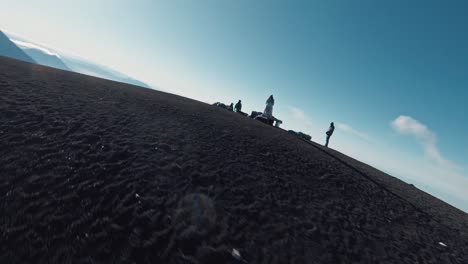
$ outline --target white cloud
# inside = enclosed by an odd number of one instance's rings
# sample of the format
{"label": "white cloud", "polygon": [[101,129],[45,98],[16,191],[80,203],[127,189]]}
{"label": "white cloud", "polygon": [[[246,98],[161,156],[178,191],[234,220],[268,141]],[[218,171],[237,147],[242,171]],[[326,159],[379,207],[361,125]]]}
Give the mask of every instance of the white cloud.
{"label": "white cloud", "polygon": [[13,39],[9,39],[14,43],[22,48],[29,49],[34,49],[39,50],[49,55],[58,57],[59,59],[60,57],[60,55],[51,51],[48,49],[44,47],[28,42]]}
{"label": "white cloud", "polygon": [[291,113],[292,111],[293,118],[300,119],[298,120],[302,120],[306,119],[305,113],[300,109],[296,107],[290,107]]}
{"label": "white cloud", "polygon": [[277,113],[281,116],[285,116],[288,118],[283,118],[284,123],[282,127],[287,130],[290,129],[308,134],[312,137],[312,141],[319,142],[325,142],[325,132],[328,127],[326,122],[324,126],[319,122],[315,119],[305,113],[304,111],[297,107],[291,106],[286,106],[284,113],[282,108],[278,106]]}
{"label": "white cloud", "polygon": [[455,165],[450,161],[444,158],[437,147],[437,138],[436,134],[429,129],[426,125],[415,119],[409,116],[401,115],[391,122],[391,127],[397,132],[401,134],[414,136],[423,147],[425,154],[429,157],[433,159],[440,164],[455,167]]}
{"label": "white cloud", "polygon": [[[326,129],[328,129],[328,123],[323,127],[321,133],[319,129],[315,128],[314,123],[309,116],[306,115],[304,111],[294,106],[290,106],[289,109],[292,117],[292,121],[296,122],[301,124],[301,128],[311,130],[316,133],[314,134],[320,135],[325,133]],[[349,125],[345,124],[346,123],[335,122],[337,128],[347,133],[369,142],[371,141],[369,136],[365,133],[362,132],[355,129]]]}
{"label": "white cloud", "polygon": [[313,123],[306,115],[302,110],[296,107],[291,106],[290,109],[290,110],[292,114],[292,118],[296,120],[297,121],[301,122],[306,125],[310,127],[314,126],[313,125]]}
{"label": "white cloud", "polygon": [[413,135],[419,138],[419,139],[423,139],[429,141],[435,141],[436,139],[434,133],[427,128],[427,126],[409,116],[401,115],[391,123],[393,129],[402,134],[406,134]]}
{"label": "white cloud", "polygon": [[[309,116],[306,115],[304,111],[299,108],[293,106],[289,106],[290,115],[292,118],[293,123],[300,124],[301,129],[311,130],[318,135],[325,134],[325,132],[328,128],[328,123],[321,128],[322,129],[318,129],[314,126],[316,125]],[[366,141],[371,141],[369,136],[367,134],[357,130],[347,124],[339,122],[335,122],[337,128],[347,133],[357,137]],[[300,126],[295,126],[298,127]]]}
{"label": "white cloud", "polygon": [[[392,128],[400,134],[413,136],[417,139],[429,159],[425,158],[421,155],[416,156],[402,151],[383,139],[377,140],[345,123],[335,122],[336,128],[355,137],[348,138],[337,135],[333,137],[332,148],[387,172],[407,182],[415,184],[419,188],[463,210],[468,213],[468,195],[466,195],[466,186],[468,186],[468,178],[462,168],[443,157],[437,147],[437,136],[426,125],[408,116],[400,116],[391,123]],[[312,140],[320,143],[325,140],[324,131],[329,127],[327,122],[325,127],[317,127],[317,123],[323,124],[308,116],[301,108],[287,106],[289,119],[284,123],[289,127],[300,130],[313,136]]]}
{"label": "white cloud", "polygon": [[334,122],[336,123],[336,127],[341,130],[352,135],[357,136],[357,137],[366,141],[370,141],[370,137],[366,134],[362,132],[355,129],[349,125],[345,124],[346,123]]}
{"label": "white cloud", "polygon": [[398,166],[395,170],[401,175],[416,182],[429,192],[446,199],[467,212],[468,212],[468,195],[466,195],[466,186],[468,186],[468,178],[464,174],[462,167],[447,159],[442,155],[437,146],[437,137],[435,133],[429,129],[426,125],[415,119],[409,116],[402,115],[391,122],[391,126],[396,132],[400,134],[413,136],[421,145],[426,155],[431,160],[422,160],[409,157],[406,159],[399,159]]}
{"label": "white cloud", "polygon": [[341,152],[386,172],[403,180],[406,182],[414,184],[419,188],[467,212],[468,212],[468,196],[466,193],[466,186],[468,186],[468,178],[464,172],[456,167],[437,163],[432,161],[432,159],[427,159],[422,156],[415,156],[409,153],[404,152],[397,148],[393,144],[389,144],[386,140],[373,141],[373,144],[364,144],[362,140],[344,139],[340,137],[336,137],[336,149]]}

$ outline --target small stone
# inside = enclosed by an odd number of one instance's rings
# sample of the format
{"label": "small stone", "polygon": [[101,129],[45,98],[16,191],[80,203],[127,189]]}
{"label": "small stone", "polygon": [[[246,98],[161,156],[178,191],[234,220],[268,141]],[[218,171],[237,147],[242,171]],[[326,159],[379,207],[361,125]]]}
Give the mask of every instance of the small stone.
{"label": "small stone", "polygon": [[236,260],[241,261],[243,260],[241,256],[239,251],[237,249],[233,248],[231,253],[232,255]]}

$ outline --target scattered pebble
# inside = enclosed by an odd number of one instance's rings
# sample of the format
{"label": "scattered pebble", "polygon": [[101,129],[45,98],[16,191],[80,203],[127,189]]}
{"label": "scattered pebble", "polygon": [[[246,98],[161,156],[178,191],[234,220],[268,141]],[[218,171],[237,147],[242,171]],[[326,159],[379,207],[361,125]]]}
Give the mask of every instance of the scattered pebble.
{"label": "scattered pebble", "polygon": [[234,248],[233,248],[231,253],[234,258],[239,261],[243,259],[242,258],[238,250]]}
{"label": "scattered pebble", "polygon": [[240,261],[244,263],[249,263],[244,259],[243,259],[238,250],[234,248],[233,248],[231,253],[234,258],[238,261]]}
{"label": "scattered pebble", "polygon": [[135,198],[140,198],[140,195],[137,193],[135,193]]}

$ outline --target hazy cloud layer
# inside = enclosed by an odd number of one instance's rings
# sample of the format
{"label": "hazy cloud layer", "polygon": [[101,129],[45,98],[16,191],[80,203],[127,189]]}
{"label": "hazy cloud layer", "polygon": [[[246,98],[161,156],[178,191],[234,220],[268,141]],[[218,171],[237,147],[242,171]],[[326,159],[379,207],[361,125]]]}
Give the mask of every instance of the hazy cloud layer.
{"label": "hazy cloud layer", "polygon": [[423,147],[425,154],[429,157],[433,159],[440,164],[450,166],[455,166],[453,163],[443,157],[439,150],[437,146],[437,139],[436,134],[429,129],[426,125],[415,119],[409,116],[401,115],[391,122],[391,127],[398,133],[405,135],[410,135],[416,138]]}
{"label": "hazy cloud layer", "polygon": [[[388,142],[388,139],[381,138],[377,140],[345,123],[335,122],[336,128],[354,137],[348,138],[342,137],[338,134],[333,137],[332,147],[344,153],[385,171],[406,181],[450,203],[463,210],[468,212],[468,195],[466,195],[466,186],[468,186],[468,178],[461,167],[443,157],[437,146],[437,135],[423,123],[409,116],[401,115],[391,122],[391,127],[399,134],[413,137],[421,146],[427,158],[422,155],[413,155],[404,152]],[[328,127],[316,127],[314,120],[299,108],[289,106],[289,117],[287,124],[312,135],[315,142],[321,143],[325,136],[320,137]],[[369,141],[373,144],[365,144]]]}
{"label": "hazy cloud layer", "polygon": [[296,107],[291,106],[290,109],[290,110],[292,114],[292,118],[296,120],[297,121],[301,122],[305,125],[309,127],[311,127],[313,126],[313,122],[311,121],[309,117],[307,117],[305,113],[300,109]]}
{"label": "hazy cloud layer", "polygon": [[[301,125],[303,129],[312,130],[313,130],[313,133],[316,133],[313,122],[311,120],[301,109],[294,106],[288,106],[292,118],[292,123],[296,122],[300,124]],[[312,131],[307,131],[309,132],[303,131],[310,134]],[[291,122],[288,122],[288,124],[291,123]]]}
{"label": "hazy cloud layer", "polygon": [[18,40],[12,39],[10,37],[10,40],[20,47],[28,49],[36,49],[41,51],[49,55],[55,56],[59,58],[60,58],[60,55],[51,51],[48,49],[35,44]]}
{"label": "hazy cloud layer", "polygon": [[336,127],[342,131],[357,137],[366,141],[370,141],[370,137],[365,133],[357,130],[358,129],[355,129],[349,125],[344,123],[338,122],[336,122]]}
{"label": "hazy cloud layer", "polygon": [[397,133],[414,137],[422,147],[425,154],[431,160],[420,164],[415,164],[411,166],[407,166],[407,172],[406,176],[424,185],[435,192],[444,194],[444,197],[451,197],[456,203],[458,207],[467,211],[468,197],[466,194],[466,186],[468,186],[468,178],[464,174],[461,166],[447,159],[442,155],[437,146],[437,138],[436,134],[428,128],[428,126],[409,116],[401,115],[391,122],[391,126]]}
{"label": "hazy cloud layer", "polygon": [[[314,128],[314,123],[312,122],[310,117],[306,115],[304,111],[299,108],[290,105],[289,109],[291,113],[292,118],[294,121],[302,123],[305,129],[306,128],[310,130],[315,130],[315,131],[312,132],[317,132]],[[335,126],[342,131],[366,141],[370,141],[370,137],[365,133],[358,130],[347,124],[339,122],[335,122]],[[328,124],[327,123],[326,125],[323,129],[325,132],[328,128]],[[309,131],[309,133],[311,132],[313,131]]]}

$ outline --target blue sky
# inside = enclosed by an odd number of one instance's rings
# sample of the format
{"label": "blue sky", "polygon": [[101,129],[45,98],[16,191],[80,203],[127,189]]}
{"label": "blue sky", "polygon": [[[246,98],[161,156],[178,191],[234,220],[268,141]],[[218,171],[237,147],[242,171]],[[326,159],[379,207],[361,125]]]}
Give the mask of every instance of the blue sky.
{"label": "blue sky", "polygon": [[163,90],[208,102],[220,101],[228,103],[242,99],[246,110],[263,110],[265,100],[272,93],[276,99],[274,115],[283,120],[285,128],[299,130],[312,135],[314,141],[323,143],[325,131],[332,120],[338,125],[330,146],[403,179],[468,212],[467,128],[468,70],[468,1],[379,1],[375,0],[351,1],[243,1],[214,0],[186,1],[120,0],[42,1],[0,0],[0,25],[2,30],[42,44],[47,47],[72,53],[111,67]]}

